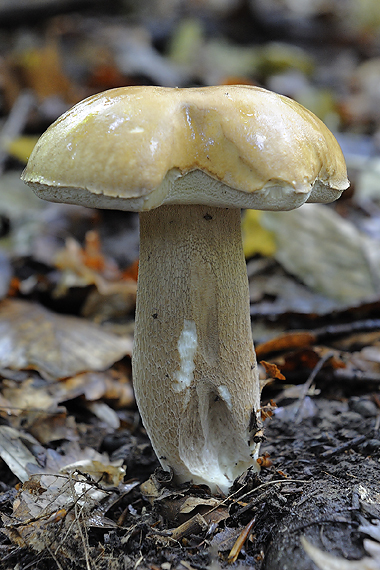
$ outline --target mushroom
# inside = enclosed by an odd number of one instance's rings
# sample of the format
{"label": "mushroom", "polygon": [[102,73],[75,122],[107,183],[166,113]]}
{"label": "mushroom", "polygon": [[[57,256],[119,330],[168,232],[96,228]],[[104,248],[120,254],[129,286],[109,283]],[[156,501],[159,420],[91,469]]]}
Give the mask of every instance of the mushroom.
{"label": "mushroom", "polygon": [[327,202],[337,199],[348,184],[344,160],[338,143],[324,124],[310,112],[292,100],[260,88],[248,86],[223,86],[183,89],[137,86],[109,90],[80,102],[50,126],[37,143],[22,177],[41,198],[93,207],[140,211],[140,261],[133,361],[133,380],[137,403],[144,425],[163,469],[172,469],[176,482],[193,481],[226,492],[234,479],[250,466],[258,470],[260,388],[251,331],[248,284],[240,230],[241,208],[291,210],[308,201]]}

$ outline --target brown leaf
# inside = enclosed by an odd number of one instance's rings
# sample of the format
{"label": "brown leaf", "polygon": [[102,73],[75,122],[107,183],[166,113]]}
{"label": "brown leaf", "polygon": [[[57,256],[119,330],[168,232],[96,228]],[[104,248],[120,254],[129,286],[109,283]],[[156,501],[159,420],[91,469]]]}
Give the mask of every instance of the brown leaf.
{"label": "brown leaf", "polygon": [[132,340],[128,338],[122,338],[104,331],[101,327],[76,317],[57,315],[38,305],[24,301],[7,299],[0,304],[0,367],[15,369],[36,369],[44,378],[53,379],[69,377],[84,371],[97,370],[105,370],[116,361],[132,353]]}
{"label": "brown leaf", "polygon": [[89,401],[94,401],[103,398],[109,400],[113,400],[115,405],[119,408],[124,408],[130,406],[134,403],[134,395],[131,381],[123,373],[117,373],[112,369],[105,372],[86,372],[64,380],[58,384],[54,384],[49,391],[58,399],[58,403],[72,399],[82,395]]}
{"label": "brown leaf", "polygon": [[117,418],[116,413],[104,403],[98,403],[97,400],[104,399],[111,401],[113,407],[123,408],[130,407],[134,402],[134,396],[131,381],[121,370],[110,369],[104,372],[87,372],[55,382],[41,382],[41,378],[35,373],[26,378],[22,382],[4,378],[2,382],[2,395],[0,395],[0,415],[6,419],[13,428],[27,430],[42,443],[47,443],[59,440],[78,440],[78,435],[74,417],[67,415],[67,410],[59,404],[83,396],[83,405],[91,409],[92,413],[96,412],[93,406],[103,406],[111,417]]}
{"label": "brown leaf", "polygon": [[135,306],[137,288],[136,275],[136,269],[132,269],[131,273],[121,273],[113,260],[104,256],[101,251],[101,243],[96,231],[88,231],[86,236],[84,249],[74,238],[68,238],[64,248],[57,253],[54,260],[56,267],[61,270],[60,280],[53,294],[58,297],[66,295],[68,289],[72,287],[85,287],[91,285],[95,286],[94,290],[88,295],[82,311],[82,315],[99,322],[115,316],[129,313]]}
{"label": "brown leaf", "polygon": [[[78,432],[74,416],[68,416],[66,411],[64,408],[60,408],[55,414],[40,412],[33,417],[34,420],[28,429],[31,434],[42,444],[49,444],[50,442],[66,440],[69,441],[76,441],[79,437]],[[22,427],[25,429],[25,421]],[[31,417],[29,413],[27,417]]]}
{"label": "brown leaf", "polygon": [[[108,456],[100,454],[90,448],[82,449],[72,444],[69,451],[65,456],[49,449],[45,467],[30,465],[35,471],[23,485],[13,505],[13,512],[11,516],[3,515],[4,533],[13,542],[20,546],[29,546],[39,553],[50,547],[54,549],[62,545],[62,537],[67,536],[66,531],[74,532],[78,524],[84,524],[81,508],[86,507],[86,514],[98,507],[100,501],[110,495],[102,489],[107,486],[112,489],[120,484],[125,474],[125,470],[120,466],[120,462],[113,463],[109,461]],[[75,520],[76,524],[74,528],[71,523]],[[100,481],[102,488],[98,485]],[[99,510],[97,518],[99,520]]]}
{"label": "brown leaf", "polygon": [[319,352],[314,349],[310,348],[306,348],[287,354],[284,358],[283,364],[281,364],[281,368],[285,373],[290,372],[299,371],[304,369],[313,370],[320,360],[320,356]]}
{"label": "brown leaf", "polygon": [[256,354],[258,359],[270,353],[283,351],[307,347],[311,345],[317,340],[313,333],[306,331],[294,332],[284,334],[256,346]]}
{"label": "brown leaf", "polygon": [[207,498],[199,497],[193,495],[186,497],[181,506],[179,512],[183,514],[187,514],[192,512],[195,509],[199,507],[215,507],[221,502],[214,498]]}
{"label": "brown leaf", "polygon": [[285,380],[286,379],[279,369],[275,364],[267,362],[263,360],[259,362],[265,369],[266,373],[269,377],[274,378],[281,380]]}
{"label": "brown leaf", "polygon": [[5,398],[0,403],[0,415],[6,418],[13,428],[26,430],[42,444],[60,440],[78,440],[78,435],[74,417],[68,416],[65,408],[56,405],[67,398],[62,397],[57,397],[49,393],[51,385],[41,384],[41,378],[38,383],[32,377],[21,382],[17,382],[10,380],[4,379],[2,383],[2,391]]}

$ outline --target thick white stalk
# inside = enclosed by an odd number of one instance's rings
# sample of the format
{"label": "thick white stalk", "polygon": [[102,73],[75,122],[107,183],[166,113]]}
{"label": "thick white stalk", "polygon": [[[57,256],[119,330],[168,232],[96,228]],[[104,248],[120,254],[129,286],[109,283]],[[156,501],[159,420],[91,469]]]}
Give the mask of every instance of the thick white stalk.
{"label": "thick white stalk", "polygon": [[172,468],[178,482],[192,480],[197,483],[207,483],[214,491],[217,486],[226,491],[233,480],[251,465],[256,465],[258,446],[253,441],[255,421],[259,403],[259,384],[251,331],[247,274],[241,239],[240,210],[195,205],[165,206],[140,214],[140,259],[133,368],[133,377],[137,403],[146,429],[162,466]]}

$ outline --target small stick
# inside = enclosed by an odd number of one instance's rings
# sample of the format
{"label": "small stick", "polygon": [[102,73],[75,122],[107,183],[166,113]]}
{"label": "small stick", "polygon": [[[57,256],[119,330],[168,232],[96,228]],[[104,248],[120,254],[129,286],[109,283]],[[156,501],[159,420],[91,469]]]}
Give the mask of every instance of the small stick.
{"label": "small stick", "polygon": [[[245,499],[250,495],[258,491],[271,485],[294,482],[295,483],[308,483],[308,480],[288,479],[283,479],[279,480],[274,480],[263,483],[251,490],[238,497],[239,501],[243,501]],[[233,493],[224,499],[218,504],[209,511],[207,512],[211,512],[235,496],[240,492],[240,488],[239,490]]]}
{"label": "small stick", "polygon": [[334,378],[340,381],[361,382],[365,382],[379,384],[380,382],[380,374],[375,372],[369,372],[357,370],[353,370],[341,368],[339,368],[333,371]]}
{"label": "small stick", "polygon": [[362,435],[356,437],[349,441],[343,444],[332,449],[326,451],[320,454],[320,457],[327,458],[329,458],[341,452],[354,447],[364,442],[368,437],[368,435]]}
{"label": "small stick", "polygon": [[346,335],[355,332],[364,332],[369,331],[376,330],[380,328],[380,319],[366,319],[347,323],[342,323],[333,325],[329,325],[315,329],[311,331],[316,337],[317,342],[323,339],[333,338],[339,336]]}
{"label": "small stick", "polygon": [[302,418],[301,414],[304,403],[308,390],[325,363],[332,357],[334,353],[332,351],[328,351],[319,361],[312,371],[307,380],[304,384],[300,395],[299,400],[294,413],[294,420],[295,424],[299,424]]}
{"label": "small stick", "polygon": [[192,534],[197,534],[202,531],[205,531],[208,527],[207,523],[203,516],[198,513],[172,531],[170,538],[177,541],[181,540],[183,538]]}
{"label": "small stick", "polygon": [[271,491],[270,487],[261,495],[255,499],[251,500],[249,503],[242,507],[234,513],[233,517],[238,519],[242,514],[243,514],[265,500]]}

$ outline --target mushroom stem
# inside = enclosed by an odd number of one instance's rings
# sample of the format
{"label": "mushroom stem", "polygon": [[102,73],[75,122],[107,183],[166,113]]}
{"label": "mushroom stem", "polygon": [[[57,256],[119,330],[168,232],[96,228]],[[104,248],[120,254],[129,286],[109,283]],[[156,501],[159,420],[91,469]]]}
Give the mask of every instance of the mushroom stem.
{"label": "mushroom stem", "polygon": [[133,368],[134,388],[143,423],[162,466],[173,469],[176,482],[192,481],[209,485],[214,492],[219,487],[226,492],[234,479],[250,466],[257,466],[258,443],[253,441],[260,395],[258,375],[251,331],[248,284],[240,227],[240,209],[211,207],[200,205],[171,205],[140,213],[140,259]]}

